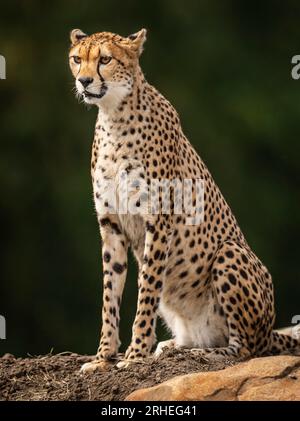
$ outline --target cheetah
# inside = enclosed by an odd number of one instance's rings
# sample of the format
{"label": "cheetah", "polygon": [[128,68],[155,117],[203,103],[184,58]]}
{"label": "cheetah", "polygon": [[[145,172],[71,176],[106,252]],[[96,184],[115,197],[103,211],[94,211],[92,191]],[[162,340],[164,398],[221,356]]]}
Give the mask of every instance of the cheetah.
{"label": "cheetah", "polygon": [[[166,347],[183,347],[197,352],[206,359],[244,358],[299,349],[300,341],[292,335],[273,330],[275,316],[272,279],[267,269],[250,248],[232,212],[204,163],[184,134],[176,111],[167,99],[145,80],[139,61],[146,38],[146,29],[126,37],[108,32],[100,32],[89,36],[77,28],[71,32],[69,59],[78,95],[84,102],[99,107],[92,150],[91,167],[94,201],[102,239],[103,287],[102,326],[100,343],[95,359],[82,367],[84,372],[99,369],[108,361],[116,357],[120,344],[119,336],[120,306],[126,277],[128,247],[132,249],[138,264],[138,295],[136,315],[133,325],[131,342],[119,367],[143,360],[149,356],[156,342],[155,331],[157,316],[161,317],[172,335],[172,339],[157,345],[156,356]],[[121,183],[116,180],[120,172],[129,176],[134,173],[148,187],[153,180],[203,180],[203,202],[201,223],[187,223],[190,214],[184,210],[180,215],[174,211],[175,199],[171,199],[170,212],[146,212],[150,208],[138,199],[135,204],[136,212],[119,212],[116,203],[123,204]],[[110,181],[117,185],[117,200],[110,203],[111,192],[104,187]],[[197,191],[193,188],[188,201],[194,204]],[[161,193],[154,197],[161,204]],[[140,186],[134,185],[134,191]]]}

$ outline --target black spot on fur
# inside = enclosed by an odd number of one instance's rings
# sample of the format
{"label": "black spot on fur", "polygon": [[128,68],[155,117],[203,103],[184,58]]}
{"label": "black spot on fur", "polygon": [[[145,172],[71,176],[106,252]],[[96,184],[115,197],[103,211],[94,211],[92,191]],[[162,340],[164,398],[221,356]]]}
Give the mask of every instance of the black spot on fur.
{"label": "black spot on fur", "polygon": [[161,281],[157,281],[155,285],[155,289],[159,289],[162,288],[162,282]]}
{"label": "black spot on fur", "polygon": [[222,286],[221,288],[223,293],[226,293],[229,289],[230,291],[230,286],[226,281]]}
{"label": "black spot on fur", "polygon": [[113,265],[113,267],[112,267],[115,272],[119,274],[122,274],[125,268],[125,265],[123,265],[117,262],[116,261]]}
{"label": "black spot on fur", "polygon": [[234,275],[230,273],[228,276],[229,281],[232,285],[236,285],[237,281],[235,276]]}

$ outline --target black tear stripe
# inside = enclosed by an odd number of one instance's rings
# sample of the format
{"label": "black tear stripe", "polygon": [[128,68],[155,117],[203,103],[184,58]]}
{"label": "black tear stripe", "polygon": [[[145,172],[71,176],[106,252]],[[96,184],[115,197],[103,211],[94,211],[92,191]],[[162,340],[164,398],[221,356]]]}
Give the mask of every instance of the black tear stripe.
{"label": "black tear stripe", "polygon": [[97,72],[99,76],[101,82],[104,83],[105,83],[105,81],[100,72],[100,57],[98,63],[97,68]]}
{"label": "black tear stripe", "polygon": [[108,89],[108,86],[107,86],[103,77],[100,72],[100,57],[98,63],[97,68],[97,72],[99,76],[100,80],[102,84],[100,88],[100,92],[98,97],[100,98],[104,96]]}
{"label": "black tear stripe", "polygon": [[79,69],[76,75],[76,79],[77,78],[80,72],[81,68],[81,64],[80,63]]}

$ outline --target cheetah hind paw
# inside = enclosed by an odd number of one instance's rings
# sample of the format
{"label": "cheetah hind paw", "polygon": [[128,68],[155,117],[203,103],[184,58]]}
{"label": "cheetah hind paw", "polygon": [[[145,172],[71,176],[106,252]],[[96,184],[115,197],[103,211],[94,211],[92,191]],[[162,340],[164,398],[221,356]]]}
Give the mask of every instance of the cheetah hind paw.
{"label": "cheetah hind paw", "polygon": [[227,346],[229,347],[207,348],[190,348],[184,350],[193,354],[194,356],[199,357],[205,362],[215,362],[228,360],[233,361],[240,358],[245,359],[249,358],[251,354],[248,349],[242,349],[239,347]]}
{"label": "cheetah hind paw", "polygon": [[164,351],[165,349],[169,349],[177,347],[174,339],[171,339],[169,340],[159,342],[154,353],[154,357],[155,359],[159,358]]}
{"label": "cheetah hind paw", "polygon": [[209,352],[203,349],[199,348],[187,348],[189,349],[185,349],[185,351],[189,352],[195,356],[201,358],[202,361],[206,363],[208,363],[212,361],[215,361],[219,359],[213,352]]}

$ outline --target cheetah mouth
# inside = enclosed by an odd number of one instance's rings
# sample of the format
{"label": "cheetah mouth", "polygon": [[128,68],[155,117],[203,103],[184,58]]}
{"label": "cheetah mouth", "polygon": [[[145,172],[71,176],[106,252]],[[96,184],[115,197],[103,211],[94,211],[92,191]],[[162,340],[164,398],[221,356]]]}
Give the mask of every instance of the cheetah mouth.
{"label": "cheetah mouth", "polygon": [[108,88],[107,87],[106,85],[102,85],[100,90],[99,94],[95,94],[90,92],[86,90],[83,93],[84,97],[87,98],[95,98],[99,99],[103,97],[106,93]]}

